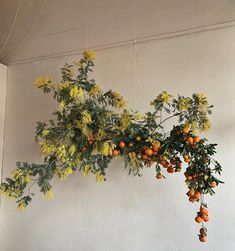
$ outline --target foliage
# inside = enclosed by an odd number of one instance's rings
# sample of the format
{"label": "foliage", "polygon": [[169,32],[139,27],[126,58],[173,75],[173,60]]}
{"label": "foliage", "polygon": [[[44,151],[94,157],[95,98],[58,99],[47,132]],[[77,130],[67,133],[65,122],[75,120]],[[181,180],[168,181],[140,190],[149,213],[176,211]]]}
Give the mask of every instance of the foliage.
{"label": "foliage", "polygon": [[[152,101],[153,111],[143,115],[126,108],[126,102],[119,93],[111,90],[104,92],[94,79],[88,79],[88,73],[93,71],[95,54],[92,50],[84,51],[84,57],[72,65],[67,64],[61,69],[62,81],[58,82],[50,76],[38,78],[34,83],[45,93],[51,93],[58,104],[58,109],[53,112],[53,118],[48,123],[42,122],[37,123],[35,139],[41,146],[41,152],[44,158],[43,164],[17,163],[17,167],[0,187],[0,192],[17,201],[19,210],[25,208],[32,199],[31,187],[36,183],[46,198],[53,198],[51,180],[56,176],[63,180],[76,171],[80,171],[85,175],[94,174],[97,182],[106,181],[106,171],[112,159],[122,157],[125,161],[125,166],[129,172],[140,177],[143,167],[155,167],[157,180],[163,177],[163,167],[170,173],[180,172],[182,168],[182,163],[186,161],[187,167],[185,173],[187,187],[190,189],[188,193],[190,202],[201,201],[201,208],[205,205],[203,195],[208,193],[213,195],[215,186],[222,182],[215,177],[216,173],[221,174],[221,165],[213,159],[216,144],[209,144],[205,138],[201,139],[194,134],[198,131],[207,131],[210,127],[208,116],[211,112],[212,106],[208,104],[207,98],[202,94],[196,93],[189,97],[180,96],[176,98],[164,91]],[[178,118],[178,124],[168,133],[164,131],[164,123],[173,117]],[[199,236],[206,236],[205,232]]]}

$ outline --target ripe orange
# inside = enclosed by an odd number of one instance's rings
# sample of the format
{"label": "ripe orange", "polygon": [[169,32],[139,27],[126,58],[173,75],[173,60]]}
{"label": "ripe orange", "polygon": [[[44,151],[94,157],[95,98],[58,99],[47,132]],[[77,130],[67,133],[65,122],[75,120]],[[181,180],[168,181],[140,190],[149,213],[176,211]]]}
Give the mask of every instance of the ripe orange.
{"label": "ripe orange", "polygon": [[201,235],[200,234],[199,239],[201,242],[206,242],[207,240],[207,236],[203,235]]}
{"label": "ripe orange", "polygon": [[159,163],[163,166],[167,163],[166,162],[165,160],[161,160]]}
{"label": "ripe orange", "polygon": [[200,210],[201,213],[204,214],[208,215],[208,211],[205,207],[201,207]]}
{"label": "ripe orange", "polygon": [[148,156],[144,154],[142,155],[142,159],[147,160],[148,158]]}
{"label": "ripe orange", "polygon": [[183,160],[187,163],[190,163],[191,161],[191,159],[189,158]]}
{"label": "ripe orange", "polygon": [[87,151],[89,149],[87,147],[83,147],[82,150],[83,153]]}
{"label": "ripe orange", "polygon": [[165,155],[163,155],[162,157],[161,155],[161,160],[166,160],[167,159]]}
{"label": "ripe orange", "polygon": [[211,183],[210,181],[210,185],[213,189],[214,188],[217,186],[217,182],[216,181],[212,181]]}
{"label": "ripe orange", "polygon": [[202,213],[201,216],[201,217],[206,223],[209,219],[208,216],[206,214]]}
{"label": "ripe orange", "polygon": [[197,193],[196,191],[193,197],[197,200],[199,200],[201,196],[201,193],[197,191]]}
{"label": "ripe orange", "polygon": [[167,169],[168,174],[169,173],[173,173],[174,172],[174,168],[171,166],[170,165]]}
{"label": "ripe orange", "polygon": [[191,197],[189,199],[190,202],[194,203],[195,202],[195,198]]}
{"label": "ripe orange", "polygon": [[182,131],[184,134],[188,134],[190,129],[188,128],[190,127],[184,127],[183,126]]}
{"label": "ripe orange", "polygon": [[113,152],[112,152],[114,156],[118,156],[120,152],[116,149],[114,149]]}
{"label": "ripe orange", "polygon": [[157,174],[156,177],[158,179],[162,179],[163,175],[162,177],[162,174]]}
{"label": "ripe orange", "polygon": [[158,152],[154,151],[153,150],[153,155],[156,156],[158,155]]}
{"label": "ripe orange", "polygon": [[202,222],[202,218],[198,216],[195,218],[195,220],[197,223],[201,223]]}
{"label": "ripe orange", "polygon": [[194,142],[192,137],[187,137],[186,140],[189,144],[193,144]]}
{"label": "ripe orange", "polygon": [[126,145],[124,141],[120,141],[122,142],[119,142],[119,147],[121,148],[125,148]]}
{"label": "ripe orange", "polygon": [[89,145],[93,145],[94,143],[94,141],[93,140],[89,140],[88,143]]}
{"label": "ripe orange", "polygon": [[194,136],[193,138],[193,142],[196,143],[200,142],[200,140],[201,140],[199,136]]}
{"label": "ripe orange", "polygon": [[129,147],[133,147],[133,143],[129,143],[128,145]]}
{"label": "ripe orange", "polygon": [[187,179],[189,181],[193,180],[192,179],[192,176],[188,176]]}
{"label": "ripe orange", "polygon": [[193,197],[195,195],[195,191],[192,189],[190,189],[187,194],[188,194],[189,197]]}
{"label": "ripe orange", "polygon": [[158,152],[160,150],[160,146],[156,144],[152,146],[152,148],[154,152]]}
{"label": "ripe orange", "polygon": [[153,150],[151,148],[147,148],[145,151],[145,154],[148,156],[152,156],[153,154]]}

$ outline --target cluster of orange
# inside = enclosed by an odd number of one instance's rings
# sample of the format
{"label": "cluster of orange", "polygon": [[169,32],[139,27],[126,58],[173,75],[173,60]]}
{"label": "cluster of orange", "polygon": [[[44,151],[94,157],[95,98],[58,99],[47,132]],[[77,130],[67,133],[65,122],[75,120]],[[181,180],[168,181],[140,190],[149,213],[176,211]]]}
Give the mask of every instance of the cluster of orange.
{"label": "cluster of orange", "polygon": [[[197,217],[196,215],[195,221],[198,223],[207,222],[209,221],[208,212],[207,208],[203,207],[201,207],[199,212],[197,212]],[[199,232],[200,232],[199,236],[199,240],[202,242],[206,242],[207,240],[207,229],[204,227],[202,227]]]}

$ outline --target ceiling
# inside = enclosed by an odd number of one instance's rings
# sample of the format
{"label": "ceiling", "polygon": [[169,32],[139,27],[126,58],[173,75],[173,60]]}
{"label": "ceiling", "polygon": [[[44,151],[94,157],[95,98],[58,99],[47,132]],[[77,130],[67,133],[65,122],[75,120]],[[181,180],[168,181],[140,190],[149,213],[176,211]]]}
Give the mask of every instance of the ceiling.
{"label": "ceiling", "polygon": [[235,21],[235,0],[128,0],[18,0],[0,0],[0,62],[8,65],[19,62],[41,59],[63,54],[75,52],[87,47],[92,48],[135,39],[137,40],[149,36],[158,35],[186,30],[195,27],[201,27],[219,24],[221,25]]}

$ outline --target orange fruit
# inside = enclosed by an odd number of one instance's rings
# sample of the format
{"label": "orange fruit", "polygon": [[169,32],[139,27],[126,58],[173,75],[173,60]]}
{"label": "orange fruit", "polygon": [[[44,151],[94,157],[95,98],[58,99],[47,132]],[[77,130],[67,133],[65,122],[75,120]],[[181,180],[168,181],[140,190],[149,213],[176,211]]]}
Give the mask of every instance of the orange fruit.
{"label": "orange fruit", "polygon": [[160,150],[160,146],[155,144],[155,145],[152,146],[152,148],[154,152],[158,152]]}
{"label": "orange fruit", "polygon": [[205,207],[201,207],[200,210],[201,213],[204,214],[208,215],[208,211]]}
{"label": "orange fruit", "polygon": [[189,181],[193,180],[192,179],[192,176],[188,176],[187,179]]}
{"label": "orange fruit", "polygon": [[200,142],[200,140],[201,140],[199,136],[194,136],[193,138],[193,142],[196,143]]}
{"label": "orange fruit", "polygon": [[202,222],[202,218],[198,216],[195,218],[195,220],[197,223],[201,223]]}
{"label": "orange fruit", "polygon": [[145,151],[145,154],[148,156],[152,156],[153,154],[153,150],[151,148],[147,148]]}
{"label": "orange fruit", "polygon": [[119,155],[119,151],[116,149],[115,148],[112,152],[114,156],[118,156]]}
{"label": "orange fruit", "polygon": [[191,137],[187,137],[186,140],[189,144],[193,144],[194,142],[193,138]]}
{"label": "orange fruit", "polygon": [[201,235],[200,234],[199,239],[201,242],[206,242],[207,240],[207,236],[203,235]]}
{"label": "orange fruit", "polygon": [[119,147],[121,148],[125,148],[126,145],[124,141],[120,141],[122,142],[119,142]]}
{"label": "orange fruit", "polygon": [[190,130],[189,127],[184,127],[183,126],[182,131],[184,134],[188,134]]}
{"label": "orange fruit", "polygon": [[191,161],[191,159],[189,158],[183,160],[187,163],[190,163]]}
{"label": "orange fruit", "polygon": [[168,174],[169,173],[173,173],[174,172],[174,168],[171,166],[170,165],[167,169]]}
{"label": "orange fruit", "polygon": [[94,141],[93,140],[89,140],[88,143],[89,145],[93,145],[94,143]]}
{"label": "orange fruit", "polygon": [[162,174],[157,174],[156,177],[158,179],[162,179],[163,175],[162,177]]}
{"label": "orange fruit", "polygon": [[194,203],[195,202],[195,198],[191,197],[189,199],[190,202]]}
{"label": "orange fruit", "polygon": [[217,182],[216,181],[212,181],[211,183],[210,181],[210,185],[213,189],[214,188],[217,186]]}
{"label": "orange fruit", "polygon": [[196,192],[192,189],[190,189],[187,194],[188,194],[189,197],[193,197],[195,193]]}
{"label": "orange fruit", "polygon": [[148,156],[144,154],[142,155],[142,159],[147,160],[148,158]]}
{"label": "orange fruit", "polygon": [[164,156],[161,156],[161,160],[166,160],[167,159],[166,156],[162,155]]}
{"label": "orange fruit", "polygon": [[163,166],[167,163],[166,162],[165,160],[161,160],[159,163]]}
{"label": "orange fruit", "polygon": [[200,234],[204,235],[202,234],[205,234],[207,232],[207,228],[203,227],[199,230]]}
{"label": "orange fruit", "polygon": [[83,153],[87,151],[89,149],[87,147],[83,147],[82,150]]}
{"label": "orange fruit", "polygon": [[133,147],[133,143],[129,143],[128,145],[129,147]]}
{"label": "orange fruit", "polygon": [[134,139],[137,141],[141,141],[141,137],[139,136],[138,136]]}
{"label": "orange fruit", "polygon": [[197,193],[196,191],[193,197],[197,200],[199,200],[201,196],[201,193],[197,191]]}
{"label": "orange fruit", "polygon": [[206,214],[202,213],[200,217],[206,222],[209,220],[208,216]]}
{"label": "orange fruit", "polygon": [[153,150],[153,155],[156,156],[158,155],[158,152],[154,151]]}

